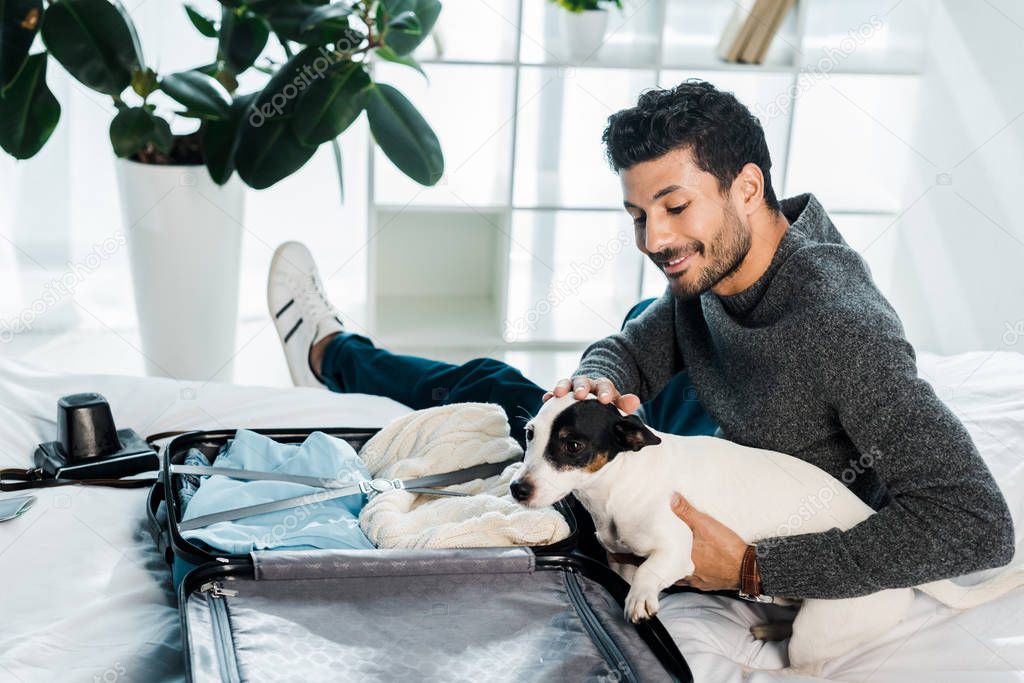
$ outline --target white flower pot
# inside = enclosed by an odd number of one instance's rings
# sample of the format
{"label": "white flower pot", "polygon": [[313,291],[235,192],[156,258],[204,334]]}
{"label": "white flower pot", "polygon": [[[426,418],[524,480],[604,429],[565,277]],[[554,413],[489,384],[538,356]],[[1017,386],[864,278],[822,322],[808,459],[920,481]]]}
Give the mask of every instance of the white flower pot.
{"label": "white flower pot", "polygon": [[116,165],[125,232],[129,249],[135,301],[147,374],[181,379],[231,381],[233,375],[244,209],[244,186],[236,176],[223,186],[215,185],[204,166],[153,165],[118,159]]}
{"label": "white flower pot", "polygon": [[594,58],[600,50],[603,44],[608,22],[608,11],[604,9],[594,9],[577,13],[562,11],[562,22],[563,36],[570,60],[576,62]]}

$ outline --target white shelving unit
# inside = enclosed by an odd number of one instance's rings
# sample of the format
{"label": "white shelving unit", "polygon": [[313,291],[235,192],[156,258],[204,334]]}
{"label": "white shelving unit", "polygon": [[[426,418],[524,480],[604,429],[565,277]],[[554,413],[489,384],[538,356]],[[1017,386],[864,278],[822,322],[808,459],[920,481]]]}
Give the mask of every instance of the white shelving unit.
{"label": "white shelving unit", "polygon": [[[874,100],[913,88],[925,52],[921,17],[933,0],[846,2],[839,0],[799,0],[777,35],[764,66],[724,64],[714,56],[715,45],[735,4],[713,0],[626,0],[623,14],[614,12],[604,48],[584,63],[569,63],[560,49],[558,8],[541,0],[448,1],[439,28],[445,47],[443,55],[430,40],[416,53],[431,81],[404,67],[378,62],[376,78],[395,84],[410,96],[438,132],[446,157],[446,176],[435,188],[423,188],[407,180],[371,145],[369,153],[368,327],[394,349],[437,347],[509,351],[532,349],[572,350],[616,329],[632,302],[661,291],[664,282],[636,250],[616,179],[604,163],[599,134],[609,113],[632,104],[643,87],[672,85],[688,77],[705,78],[734,93],[761,117],[773,157],[772,183],[780,196],[813,190],[836,216],[849,215],[851,244],[867,243],[899,209],[890,197],[836,190],[856,181],[842,168],[820,169],[842,123],[814,119],[852,87],[871,103],[849,106],[856,126],[840,135],[865,154],[852,163],[875,163],[887,153]],[[876,173],[877,182],[887,182],[900,168],[887,160],[892,174]],[[811,184],[823,170],[836,170],[836,178]]]}

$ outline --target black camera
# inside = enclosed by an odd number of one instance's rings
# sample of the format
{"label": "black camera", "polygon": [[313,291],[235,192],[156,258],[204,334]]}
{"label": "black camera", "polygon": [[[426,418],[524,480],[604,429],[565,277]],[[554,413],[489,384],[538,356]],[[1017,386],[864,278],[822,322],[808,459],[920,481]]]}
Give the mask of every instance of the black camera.
{"label": "black camera", "polygon": [[82,393],[61,397],[58,402],[58,441],[39,444],[34,455],[34,464],[50,477],[65,479],[115,479],[157,469],[160,464],[156,452],[132,429],[117,430],[107,400],[99,393]]}

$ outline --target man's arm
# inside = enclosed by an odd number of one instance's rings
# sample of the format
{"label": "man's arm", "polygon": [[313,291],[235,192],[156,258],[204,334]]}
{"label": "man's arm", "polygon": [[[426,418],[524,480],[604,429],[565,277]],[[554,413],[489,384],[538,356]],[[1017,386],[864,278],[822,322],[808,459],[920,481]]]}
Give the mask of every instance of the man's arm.
{"label": "man's arm", "polygon": [[840,340],[838,349],[821,349],[830,356],[824,389],[853,445],[887,488],[891,502],[877,513],[851,529],[767,539],[758,542],[758,566],[766,595],[808,598],[849,598],[888,588],[912,586],[1007,564],[1014,555],[1014,530],[1007,504],[966,429],[923,379],[918,379],[913,349],[903,337],[900,324],[891,310],[841,323],[830,338]]}
{"label": "man's arm", "polygon": [[593,343],[584,351],[579,367],[573,375],[595,378],[605,377],[623,394],[632,393],[637,394],[641,401],[646,401],[656,395],[673,376],[684,369],[682,358],[675,340],[675,319],[674,298],[667,288],[665,293],[648,307],[641,315],[625,324],[620,332]]}

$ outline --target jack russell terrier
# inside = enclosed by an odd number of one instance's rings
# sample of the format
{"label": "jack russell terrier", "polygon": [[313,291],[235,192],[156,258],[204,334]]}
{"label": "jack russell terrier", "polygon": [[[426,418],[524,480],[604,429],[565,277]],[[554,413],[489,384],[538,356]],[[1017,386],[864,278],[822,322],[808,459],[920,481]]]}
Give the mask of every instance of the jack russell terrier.
{"label": "jack russell terrier", "polygon": [[[875,513],[833,476],[800,459],[777,452],[742,446],[720,438],[700,436],[685,437],[652,431],[636,415],[624,415],[615,407],[592,398],[580,401],[569,395],[548,400],[526,427],[527,447],[524,464],[509,488],[514,498],[530,507],[549,506],[572,492],[593,517],[599,542],[611,553],[632,553],[645,559],[626,580],[632,585],[625,602],[625,617],[635,623],[656,615],[660,591],[693,573],[691,529],[672,511],[669,501],[673,491],[682,494],[692,505],[733,529],[747,544],[778,535],[813,494],[824,500],[826,489],[833,494],[827,506],[800,523],[800,533],[822,532],[834,527],[847,530]],[[901,588],[848,599],[805,599],[793,623],[789,646],[790,670],[817,672],[823,664],[886,632],[904,618],[915,595],[912,588]],[[947,606],[964,609],[987,602],[1024,583],[1024,570],[1017,569],[974,587],[962,587],[949,581],[937,581],[916,587]]]}

